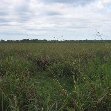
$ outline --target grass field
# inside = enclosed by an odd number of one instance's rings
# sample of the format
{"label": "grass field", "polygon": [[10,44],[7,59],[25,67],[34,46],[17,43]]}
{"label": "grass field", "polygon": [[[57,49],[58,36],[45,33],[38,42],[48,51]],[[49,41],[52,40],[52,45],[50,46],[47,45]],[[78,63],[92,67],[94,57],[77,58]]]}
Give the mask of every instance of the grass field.
{"label": "grass field", "polygon": [[1,42],[0,47],[0,111],[111,111],[111,44],[107,43],[9,43],[11,44],[6,43],[2,44]]}

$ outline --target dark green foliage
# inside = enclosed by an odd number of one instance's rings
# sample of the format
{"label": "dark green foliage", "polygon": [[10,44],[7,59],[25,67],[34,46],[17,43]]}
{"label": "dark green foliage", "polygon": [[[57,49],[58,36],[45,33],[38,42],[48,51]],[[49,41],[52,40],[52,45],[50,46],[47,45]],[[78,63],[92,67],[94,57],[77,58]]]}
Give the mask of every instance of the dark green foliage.
{"label": "dark green foliage", "polygon": [[48,67],[48,70],[50,75],[48,76],[52,77],[51,76],[60,79],[58,78],[65,79],[65,81],[69,80],[67,81],[72,82],[75,80],[75,81],[79,81],[78,80],[80,77],[80,72],[77,66],[77,65],[67,61],[62,62],[56,63],[55,63]]}
{"label": "dark green foliage", "polygon": [[[93,43],[89,44],[89,43],[84,44],[78,43],[72,43],[65,43],[40,43],[36,44],[30,43],[19,43],[1,44],[0,47],[0,111],[111,111],[111,46],[108,42],[107,44],[103,43]],[[31,42],[28,40],[23,40],[26,41]],[[12,42],[11,40],[7,42]]]}

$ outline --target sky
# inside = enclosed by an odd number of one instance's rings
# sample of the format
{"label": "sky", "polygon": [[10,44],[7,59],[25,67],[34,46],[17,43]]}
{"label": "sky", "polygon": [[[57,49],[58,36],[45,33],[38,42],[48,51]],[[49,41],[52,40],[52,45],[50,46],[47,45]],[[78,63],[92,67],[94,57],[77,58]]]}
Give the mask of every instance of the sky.
{"label": "sky", "polygon": [[0,0],[0,39],[8,40],[29,39],[45,39],[50,40],[54,39],[63,40],[80,40],[91,39],[89,40],[96,39],[103,39],[108,40],[106,39],[111,39],[111,0]]}

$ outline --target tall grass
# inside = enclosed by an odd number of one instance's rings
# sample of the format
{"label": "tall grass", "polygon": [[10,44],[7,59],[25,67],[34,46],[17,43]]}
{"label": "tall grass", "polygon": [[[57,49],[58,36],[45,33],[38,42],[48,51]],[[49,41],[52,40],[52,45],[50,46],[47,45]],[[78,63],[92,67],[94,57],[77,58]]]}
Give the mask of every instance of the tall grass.
{"label": "tall grass", "polygon": [[17,43],[11,44],[0,44],[0,111],[111,111],[111,45],[107,43],[108,44],[101,43],[83,44],[77,43],[79,44],[73,43],[54,43],[56,44],[48,43],[39,43],[35,44],[31,43],[23,43],[25,44]]}

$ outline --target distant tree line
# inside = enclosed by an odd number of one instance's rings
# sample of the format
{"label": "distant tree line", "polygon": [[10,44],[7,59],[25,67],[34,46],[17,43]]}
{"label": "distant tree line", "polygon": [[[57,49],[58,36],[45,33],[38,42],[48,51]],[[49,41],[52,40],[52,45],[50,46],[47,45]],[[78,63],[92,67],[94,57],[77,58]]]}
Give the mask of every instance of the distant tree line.
{"label": "distant tree line", "polygon": [[62,41],[58,40],[45,40],[31,39],[32,40],[28,39],[24,39],[20,40],[0,40],[0,43],[111,43],[111,40],[62,40],[64,41],[60,40]]}

